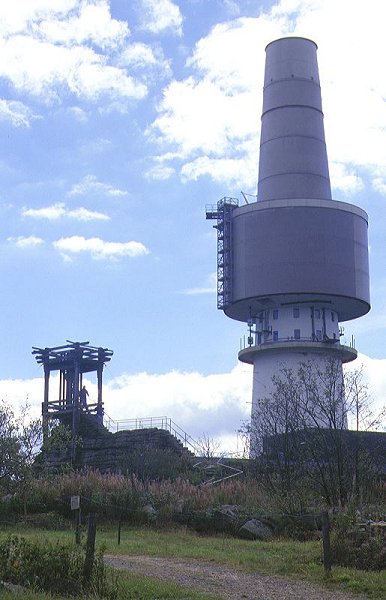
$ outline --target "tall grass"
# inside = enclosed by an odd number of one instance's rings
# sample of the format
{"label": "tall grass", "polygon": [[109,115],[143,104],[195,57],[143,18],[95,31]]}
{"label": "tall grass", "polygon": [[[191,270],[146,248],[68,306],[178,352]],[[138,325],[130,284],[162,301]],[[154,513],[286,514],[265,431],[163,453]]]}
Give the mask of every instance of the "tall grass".
{"label": "tall grass", "polygon": [[[26,508],[29,514],[52,512],[64,518],[71,518],[70,497],[74,495],[81,495],[82,512],[97,512],[99,520],[121,519],[134,524],[145,522],[150,514],[142,509],[149,506],[156,510],[159,524],[168,523],[174,520],[175,515],[199,511],[228,504],[242,506],[245,513],[266,514],[281,513],[285,512],[285,504],[283,500],[261,488],[256,478],[244,475],[238,478],[232,478],[214,486],[197,485],[181,477],[172,481],[167,479],[158,481],[144,480],[135,475],[102,474],[96,471],[89,470],[81,472],[71,472],[37,478],[31,481],[27,496],[22,498],[16,495],[5,502],[0,502],[0,521],[5,520],[13,515],[22,514]],[[310,497],[307,504],[301,503],[297,510],[301,512],[318,512],[324,508],[322,500]],[[386,506],[377,506],[379,514],[385,513]]]}
{"label": "tall grass", "polygon": [[[103,474],[93,471],[67,473],[60,475],[35,479],[31,483],[25,504],[29,513],[55,512],[66,517],[71,516],[70,503],[70,496],[81,495],[82,509],[86,512],[90,510],[98,512],[100,518],[110,519],[121,518],[134,522],[141,522],[141,508],[150,505],[157,510],[159,520],[166,523],[176,513],[200,510],[224,504],[236,504],[256,509],[267,507],[267,498],[260,491],[255,481],[244,479],[232,479],[215,486],[198,486],[184,479],[156,481],[143,481],[133,474],[129,477],[115,474]],[[0,504],[0,521],[2,514],[22,512],[21,499],[16,496],[8,502]]]}

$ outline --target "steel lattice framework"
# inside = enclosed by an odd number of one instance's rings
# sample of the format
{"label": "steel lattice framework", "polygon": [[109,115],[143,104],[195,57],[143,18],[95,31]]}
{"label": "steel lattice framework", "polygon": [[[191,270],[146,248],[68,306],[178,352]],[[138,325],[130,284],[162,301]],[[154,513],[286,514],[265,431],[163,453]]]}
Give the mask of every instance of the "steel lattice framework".
{"label": "steel lattice framework", "polygon": [[232,213],[234,209],[238,207],[238,200],[233,198],[223,197],[216,205],[206,207],[206,219],[216,219],[218,223],[214,226],[217,230],[217,309],[223,309],[232,303],[232,277],[233,273],[232,252]]}

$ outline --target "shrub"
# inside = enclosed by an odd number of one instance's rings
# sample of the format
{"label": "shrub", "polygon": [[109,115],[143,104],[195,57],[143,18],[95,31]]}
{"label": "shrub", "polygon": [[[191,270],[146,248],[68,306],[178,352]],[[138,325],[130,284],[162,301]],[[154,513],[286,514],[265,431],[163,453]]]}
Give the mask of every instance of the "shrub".
{"label": "shrub", "polygon": [[99,596],[113,600],[117,597],[117,585],[108,580],[106,568],[103,562],[103,557],[100,553],[94,561],[91,581],[85,586],[83,579],[84,556],[82,550],[79,546],[62,544],[53,544],[47,541],[33,542],[17,536],[10,536],[7,540],[0,544],[0,579],[13,583],[39,590],[49,591],[55,594],[72,595],[82,595],[86,589]]}
{"label": "shrub", "polygon": [[374,571],[381,570],[386,568],[386,546],[384,537],[379,533],[371,532],[370,528],[363,527],[353,521],[348,514],[335,516],[331,533],[331,554],[333,563],[342,566]]}

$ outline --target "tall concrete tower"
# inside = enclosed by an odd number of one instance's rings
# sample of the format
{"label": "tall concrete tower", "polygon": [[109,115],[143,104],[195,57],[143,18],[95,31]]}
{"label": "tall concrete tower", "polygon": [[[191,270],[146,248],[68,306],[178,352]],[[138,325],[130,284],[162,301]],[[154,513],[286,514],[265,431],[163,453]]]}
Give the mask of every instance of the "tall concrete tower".
{"label": "tall concrete tower", "polygon": [[230,318],[249,323],[248,345],[239,351],[239,360],[253,365],[252,417],[259,399],[268,397],[272,389],[272,376],[285,367],[296,370],[300,364],[311,360],[321,369],[332,356],[342,364],[354,360],[357,355],[355,347],[340,344],[341,329],[340,323],[360,317],[369,311],[368,224],[366,212],[356,206],[332,199],[324,131],[320,88],[315,43],[308,39],[293,37],[276,40],[267,46],[264,88],[257,201],[239,207],[237,199],[224,198],[213,207],[207,207],[207,218],[217,220],[218,307]]}

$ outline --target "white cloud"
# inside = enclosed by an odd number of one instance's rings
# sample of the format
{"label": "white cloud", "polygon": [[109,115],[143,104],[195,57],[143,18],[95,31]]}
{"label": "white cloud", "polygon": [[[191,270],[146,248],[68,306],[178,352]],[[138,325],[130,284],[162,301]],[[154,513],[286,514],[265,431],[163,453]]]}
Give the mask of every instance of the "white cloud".
{"label": "white cloud", "polygon": [[257,173],[256,169],[257,159],[257,154],[254,149],[250,154],[246,153],[244,157],[240,158],[212,158],[205,156],[197,158],[191,162],[186,162],[182,167],[180,172],[182,181],[196,180],[201,177],[207,175],[211,177],[214,181],[228,185],[236,185],[240,187],[248,186],[249,188],[254,189],[257,183]]}
{"label": "white cloud", "polygon": [[66,19],[60,18],[55,18],[53,14],[48,18],[42,20],[35,24],[35,28],[40,36],[54,43],[62,43],[66,45],[79,44],[86,42],[91,42],[103,48],[107,46],[114,47],[123,43],[129,32],[127,24],[111,18],[109,4],[106,0],[93,1],[95,2],[85,2],[79,3],[79,9],[76,13],[70,12]]}
{"label": "white cloud", "polygon": [[[245,365],[238,364],[230,373],[203,375],[196,372],[186,372],[172,371],[160,374],[141,373],[125,374],[104,382],[103,399],[107,415],[116,421],[130,419],[165,416],[170,419],[196,440],[206,435],[216,439],[223,439],[227,443],[222,447],[222,451],[235,451],[237,447],[237,437],[236,433],[242,422],[248,419],[250,408],[249,400],[251,395],[251,375]],[[0,380],[0,397],[15,408],[23,406],[27,398],[33,417],[41,415],[41,405],[44,389],[44,376],[27,380]],[[97,383],[91,374],[84,382],[89,392],[91,403],[97,399]],[[60,379],[54,374],[50,379],[50,399],[55,399]],[[127,402],[130,397],[130,408]]]}
{"label": "white cloud", "polygon": [[81,221],[92,221],[96,220],[103,221],[110,220],[110,217],[104,213],[89,210],[83,207],[79,207],[79,208],[67,211],[67,217],[75,219]]}
{"label": "white cloud", "polygon": [[120,56],[120,64],[127,66],[142,67],[150,65],[155,65],[157,61],[153,51],[151,47],[143,43],[138,42],[130,45],[124,50]]}
{"label": "white cloud", "polygon": [[81,221],[106,220],[111,219],[108,215],[96,211],[92,211],[82,207],[75,209],[67,209],[64,203],[57,203],[51,206],[39,209],[23,208],[21,212],[22,216],[38,219],[46,219],[52,221],[67,217],[67,218],[74,219]]}
{"label": "white cloud", "polygon": [[28,217],[40,219],[56,220],[63,217],[66,212],[64,203],[57,203],[57,204],[44,208],[37,209],[33,209],[23,208],[21,212],[23,217]]}
{"label": "white cloud", "polygon": [[182,35],[182,23],[183,19],[179,7],[171,0],[142,0],[141,5],[142,27],[146,30],[156,34],[166,30],[170,30],[178,35]]}
{"label": "white cloud", "polygon": [[172,72],[171,67],[171,61],[165,58],[162,48],[157,44],[151,47],[147,44],[141,42],[137,42],[129,45],[123,50],[119,56],[117,63],[119,67],[125,67],[137,73],[141,76],[142,80],[153,82],[154,78],[166,77],[170,77]]}
{"label": "white cloud", "polygon": [[[348,367],[348,369],[359,369],[363,366],[363,381],[368,387],[369,409],[373,417],[379,414],[383,411],[383,418],[380,425],[380,430],[386,431],[386,359],[375,359],[359,353],[357,360]],[[355,419],[353,414],[349,420],[349,427],[355,428]]]}
{"label": "white cloud", "polygon": [[[239,362],[230,372],[204,375],[200,373],[172,371],[159,374],[146,372],[130,374],[126,373],[104,382],[103,396],[106,413],[115,420],[136,419],[165,416],[171,419],[192,437],[197,440],[205,435],[222,442],[221,451],[243,450],[241,441],[237,439],[237,430],[250,416],[252,389],[252,368]],[[0,396],[14,406],[23,405],[27,397],[34,415],[39,417],[44,387],[43,377],[29,380],[0,380]],[[374,412],[382,409],[386,395],[386,359],[373,359],[361,354],[353,367],[364,364],[364,371],[369,384],[369,392],[373,403],[372,408]],[[92,402],[97,396],[97,384],[90,374],[85,382]],[[53,376],[50,381],[50,393],[54,398],[59,383],[57,377]],[[382,428],[386,429],[385,421]]]}
{"label": "white cloud", "polygon": [[148,132],[155,136],[160,135],[159,141],[169,144],[177,148],[181,158],[187,157],[198,151],[219,156],[227,152],[233,152],[241,140],[248,139],[251,135],[256,141],[257,135],[256,123],[250,117],[255,111],[256,99],[253,92],[235,94],[223,92],[217,84],[207,79],[196,81],[191,77],[181,82],[173,81],[164,91],[163,99],[159,109],[160,115],[154,122]]}
{"label": "white cloud", "polygon": [[4,379],[0,380],[0,397],[14,412],[17,417],[20,413],[21,410],[27,403],[31,409],[30,414],[31,418],[39,418],[41,415],[41,404],[43,399],[44,383],[43,378],[38,377],[36,378],[23,380],[21,379]]}
{"label": "white cloud", "polygon": [[182,293],[185,295],[192,295],[215,294],[217,291],[217,273],[212,273],[208,278],[208,284],[204,286],[185,289]]}
{"label": "white cloud", "polygon": [[19,33],[27,28],[30,21],[45,19],[49,16],[64,16],[79,5],[79,0],[55,0],[54,7],[52,0],[19,0],[16,2],[4,2],[0,3],[0,33],[6,32],[10,34]]}
{"label": "white cloud", "polygon": [[7,121],[11,122],[12,125],[16,127],[24,126],[28,128],[32,120],[38,118],[26,105],[21,102],[17,101],[11,101],[3,99],[0,99],[0,120]]}
{"label": "white cloud", "polygon": [[70,236],[72,237],[62,238],[52,243],[54,248],[58,250],[63,256],[67,260],[71,259],[71,256],[82,254],[88,254],[92,259],[101,260],[99,259],[112,260],[123,257],[127,257],[131,258],[143,255],[149,254],[149,250],[142,243],[134,241],[122,242],[111,242],[105,241],[99,238],[85,238],[81,236]]}
{"label": "white cloud", "polygon": [[75,195],[80,195],[95,194],[111,196],[123,196],[127,195],[127,192],[123,190],[114,187],[109,184],[103,183],[97,180],[96,176],[92,175],[88,175],[83,178],[81,182],[73,186],[69,193],[70,196]]}
{"label": "white cloud", "polygon": [[44,240],[41,237],[31,236],[26,237],[22,236],[17,237],[11,237],[7,238],[8,242],[13,244],[21,249],[28,249],[36,247],[44,244]]}
{"label": "white cloud", "polygon": [[241,18],[216,25],[207,36],[198,41],[186,66],[191,69],[190,75],[179,81],[172,81],[164,91],[164,97],[158,108],[158,115],[148,132],[158,141],[166,156],[170,151],[179,156],[180,168],[173,164],[185,180],[206,176],[229,183],[229,168],[232,168],[232,181],[249,185],[257,174],[256,152],[259,142],[259,123],[261,112],[265,45],[274,39],[288,35],[301,35],[316,40],[319,46],[318,57],[320,69],[328,153],[331,163],[331,180],[333,188],[345,194],[355,194],[361,191],[363,179],[369,176],[375,189],[384,194],[384,177],[374,174],[374,166],[386,167],[386,102],[386,74],[380,59],[386,52],[386,39],[383,33],[383,25],[386,14],[384,3],[373,0],[365,12],[360,3],[353,3],[349,0],[282,0],[255,18]]}
{"label": "white cloud", "polygon": [[23,1],[18,15],[12,3],[1,3],[0,12],[0,54],[0,76],[8,80],[17,90],[38,96],[44,101],[53,99],[60,100],[65,90],[75,95],[95,102],[103,95],[117,97],[142,99],[147,93],[146,86],[129,75],[125,69],[116,66],[116,50],[126,45],[129,32],[126,22],[112,19],[107,0],[57,1],[53,7],[50,1],[33,0],[28,8]]}
{"label": "white cloud", "polygon": [[364,186],[363,179],[358,176],[357,170],[353,168],[348,164],[344,164],[330,161],[329,165],[330,177],[332,187],[347,194],[355,194],[363,190]]}
{"label": "white cloud", "polygon": [[[251,385],[251,375],[244,365],[239,364],[230,373],[203,375],[196,372],[185,372],[173,371],[162,374],[139,373],[134,375],[124,374],[108,382],[104,394],[106,411],[114,420],[155,416],[167,416],[194,438],[197,439],[207,434],[211,437],[230,436],[236,439],[236,432],[244,420],[248,419],[250,409]],[[127,398],[133,399],[129,416],[127,413]],[[136,405],[135,398],[142,399]]]}
{"label": "white cloud", "polygon": [[152,180],[164,181],[168,179],[175,173],[175,169],[171,166],[166,166],[162,164],[157,164],[147,170],[145,174],[146,178]]}
{"label": "white cloud", "polygon": [[386,196],[386,165],[382,166],[376,165],[372,170],[372,184],[374,189],[381,194]]}
{"label": "white cloud", "polygon": [[82,123],[86,123],[88,120],[88,116],[86,112],[87,111],[85,111],[79,107],[75,106],[68,108],[69,113],[73,115],[73,116],[78,122]]}
{"label": "white cloud", "polygon": [[165,151],[165,157],[171,151],[182,161],[181,175],[184,180],[193,179],[206,175],[218,180],[245,185],[254,185],[257,178],[257,156],[259,129],[258,108],[263,103],[256,73],[263,70],[264,55],[256,53],[256,40],[269,41],[270,37],[278,35],[280,29],[267,19],[240,19],[216,26],[209,35],[198,42],[188,64],[196,73],[181,81],[172,81],[164,91],[163,99],[158,108],[159,114],[147,133],[160,143]]}

